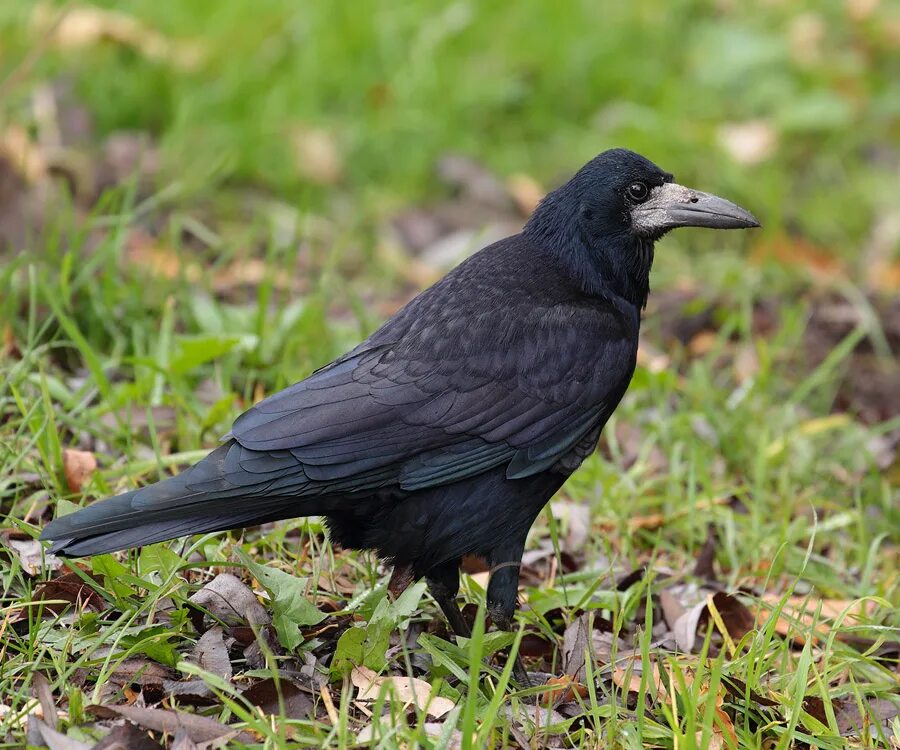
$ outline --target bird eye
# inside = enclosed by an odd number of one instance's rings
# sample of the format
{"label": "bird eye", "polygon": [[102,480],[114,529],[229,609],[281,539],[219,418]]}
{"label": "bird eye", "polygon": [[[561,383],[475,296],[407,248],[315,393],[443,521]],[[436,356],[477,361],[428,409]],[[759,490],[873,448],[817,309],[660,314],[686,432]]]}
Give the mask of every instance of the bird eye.
{"label": "bird eye", "polygon": [[643,202],[649,197],[649,188],[644,182],[633,182],[628,186],[627,191],[629,197],[636,202]]}

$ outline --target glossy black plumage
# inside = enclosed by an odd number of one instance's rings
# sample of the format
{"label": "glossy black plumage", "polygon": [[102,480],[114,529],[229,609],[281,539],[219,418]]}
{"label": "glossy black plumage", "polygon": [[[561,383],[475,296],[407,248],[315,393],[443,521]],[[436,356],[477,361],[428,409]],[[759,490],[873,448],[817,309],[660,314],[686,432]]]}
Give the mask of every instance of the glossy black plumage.
{"label": "glossy black plumage", "polygon": [[[297,384],[262,401],[237,419],[226,442],[195,466],[169,480],[104,501],[51,523],[43,533],[60,555],[88,555],[195,533],[306,515],[326,515],[334,539],[347,547],[372,549],[455,596],[458,559],[466,553],[482,554],[492,565],[519,562],[528,529],[541,508],[595,446],[599,433],[625,392],[635,367],[641,306],[646,302],[655,240],[676,225],[753,226],[756,220],[731,203],[672,184],[672,177],[633,152],[615,150],[600,155],[542,203],[522,233],[486,247],[413,300],[354,350]],[[492,580],[487,597],[496,622],[507,625],[514,609],[517,574],[508,564]],[[649,195],[642,203],[629,199],[639,182]]]}

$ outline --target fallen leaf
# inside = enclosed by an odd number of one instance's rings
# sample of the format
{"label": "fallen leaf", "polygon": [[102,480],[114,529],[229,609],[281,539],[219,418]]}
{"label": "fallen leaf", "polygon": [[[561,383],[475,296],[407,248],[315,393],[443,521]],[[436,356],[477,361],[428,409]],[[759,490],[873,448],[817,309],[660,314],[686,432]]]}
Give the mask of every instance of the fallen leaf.
{"label": "fallen leaf", "polygon": [[670,629],[674,628],[675,624],[678,620],[686,612],[685,608],[674,594],[667,589],[660,591],[659,597],[660,605],[663,611],[664,620]]}
{"label": "fallen leaf", "polygon": [[48,678],[41,672],[35,672],[32,677],[32,688],[35,696],[38,700],[40,705],[44,721],[53,730],[57,730],[57,711],[53,697],[52,691]]}
{"label": "fallen leaf", "polygon": [[[136,685],[147,686],[161,686],[172,677],[172,671],[166,667],[143,657],[133,657],[125,659],[116,665],[109,677],[109,682],[122,686]],[[99,658],[103,652],[94,652],[94,657]]]}
{"label": "fallen leaf", "polygon": [[230,738],[243,742],[253,742],[248,733],[239,731],[214,719],[189,713],[163,709],[156,709],[134,706],[111,706],[91,705],[85,709],[98,717],[106,719],[120,717],[132,722],[137,725],[156,732],[175,734],[181,728],[194,743],[201,743]]}
{"label": "fallen leaf", "polygon": [[867,731],[874,735],[874,731],[868,729],[873,725],[883,725],[886,735],[889,731],[887,724],[900,714],[900,703],[896,699],[872,698],[865,701],[862,714],[856,700],[849,698],[839,702],[835,715],[838,728],[842,736],[865,736]]}
{"label": "fallen leaf", "polygon": [[94,750],[163,750],[161,745],[149,737],[147,733],[138,729],[132,722],[126,721],[121,724],[114,726],[112,730],[91,749]]}
{"label": "fallen leaf", "polygon": [[[35,592],[35,600],[44,602],[44,607],[46,611],[56,614],[60,613],[70,605],[74,605],[97,612],[101,611],[107,607],[106,600],[83,580],[81,576],[74,572],[70,572],[59,577],[39,584]],[[92,576],[99,584],[102,579],[98,576]]]}
{"label": "fallen leaf", "polygon": [[90,744],[72,738],[54,729],[39,719],[32,716],[29,721],[34,723],[43,742],[50,750],[90,750],[91,746]]}
{"label": "fallen leaf", "polygon": [[[640,694],[642,676],[647,667],[638,653],[633,653],[630,659],[626,660],[623,667],[621,663],[614,668],[612,676],[612,682],[619,687],[629,692]],[[651,660],[649,674],[646,679],[646,683],[644,687],[644,694],[655,700],[661,700],[666,698],[668,689],[656,660]]]}
{"label": "fallen leaf", "polygon": [[759,359],[757,353],[756,344],[747,342],[737,346],[732,363],[732,368],[736,382],[741,385],[754,377],[759,372]]}
{"label": "fallen leaf", "polygon": [[512,207],[512,200],[503,183],[483,165],[470,157],[459,154],[446,154],[437,161],[436,169],[439,179],[463,196],[484,206],[488,206],[500,211],[509,211]]}
{"label": "fallen leaf", "polygon": [[827,31],[825,19],[818,13],[808,11],[796,15],[791,21],[788,28],[788,38],[791,55],[794,61],[805,66],[811,66],[820,62],[823,55],[823,44]]}
{"label": "fallen leaf", "polygon": [[97,468],[97,462],[93,452],[74,449],[63,449],[63,464],[64,474],[69,490],[73,493],[78,493]]}
{"label": "fallen leaf", "polygon": [[361,701],[375,701],[385,688],[391,690],[396,698],[406,705],[414,705],[420,710],[425,709],[430,716],[440,718],[454,708],[455,704],[450,700],[441,696],[431,696],[432,685],[426,681],[405,676],[378,676],[373,670],[358,665],[351,670],[351,683],[360,690],[357,699]]}
{"label": "fallen leaf", "polygon": [[428,737],[437,740],[446,737],[442,743],[435,742],[434,747],[441,747],[447,750],[461,750],[463,743],[463,736],[459,729],[452,729],[448,735],[446,731],[446,725],[442,722],[428,722],[426,721],[423,726],[425,732]]}
{"label": "fallen leaf", "polygon": [[[805,643],[805,635],[797,630],[803,628],[810,630],[815,627],[813,634],[814,641],[827,635],[830,631],[833,624],[846,610],[847,614],[842,619],[842,627],[850,627],[862,624],[874,613],[877,607],[876,603],[870,600],[859,601],[853,600],[819,599],[796,595],[790,597],[785,601],[775,625],[775,632],[784,637],[792,637],[799,645]],[[764,594],[760,599],[761,606],[757,610],[757,621],[761,627],[771,616],[773,610],[781,605],[783,597],[776,594]]]}
{"label": "fallen leaf", "polygon": [[[730,502],[730,497],[716,497],[716,498],[700,500],[692,506],[668,514],[660,513],[654,513],[643,516],[632,517],[627,522],[629,532],[640,530],[655,530],[676,519],[684,516],[705,511],[715,506],[726,505]],[[605,528],[615,529],[616,525],[612,521],[601,522]]]}
{"label": "fallen leaf", "polygon": [[160,242],[157,238],[135,229],[128,238],[126,256],[130,264],[140,267],[143,273],[164,279],[177,279],[183,276],[188,281],[192,283],[199,282],[204,273],[200,265],[179,252],[169,244]]}
{"label": "fallen leaf", "polygon": [[519,173],[510,176],[507,180],[506,187],[520,214],[528,217],[535,210],[545,195],[545,191],[537,181],[529,175]]}
{"label": "fallen leaf", "polygon": [[619,667],[615,667],[613,672],[612,679],[613,683],[619,687],[627,690],[631,692],[640,693],[641,683],[641,675],[637,674],[633,671],[624,669]]}
{"label": "fallen leaf", "polygon": [[703,330],[692,337],[688,344],[688,350],[693,357],[701,357],[709,353],[714,347],[717,341],[718,337],[716,332],[708,330]]}
{"label": "fallen leaf", "polygon": [[717,132],[717,139],[720,146],[737,164],[748,165],[754,165],[763,162],[773,155],[777,147],[777,134],[774,127],[768,120],[758,119],[739,123],[727,123],[720,126]]}
{"label": "fallen leaf", "polygon": [[[234,575],[229,573],[221,573],[188,599],[191,603],[205,610],[217,620],[227,625],[238,625],[247,624],[257,627],[270,624],[272,619],[250,588]],[[194,619],[194,624],[199,632],[204,632],[203,613],[198,611],[200,616]]]}
{"label": "fallen leaf", "polygon": [[18,125],[11,125],[0,134],[0,152],[10,164],[14,166],[15,170],[30,183],[34,184],[42,181],[47,177],[48,167],[43,151],[30,135],[26,129]]}
{"label": "fallen leaf", "polygon": [[343,161],[336,140],[331,132],[322,129],[297,126],[290,132],[289,141],[293,149],[295,165],[300,176],[307,181],[320,185],[333,185],[339,181],[344,171]]}
{"label": "fallen leaf", "polygon": [[586,613],[577,618],[567,626],[564,632],[562,652],[564,673],[577,682],[584,682],[586,678],[586,658],[590,656],[591,635],[588,614]]}
{"label": "fallen leaf", "polygon": [[564,534],[562,540],[562,548],[569,552],[576,552],[582,549],[589,538],[591,520],[589,504],[583,503],[578,503],[567,500],[556,500],[551,505],[551,510],[557,521],[561,523]]}
{"label": "fallen leaf", "polygon": [[216,675],[226,681],[230,681],[233,673],[231,662],[224,640],[222,628],[218,625],[206,631],[198,640],[192,652],[191,660],[206,671]]}
{"label": "fallen leaf", "polygon": [[58,557],[48,552],[43,544],[35,539],[18,539],[8,535],[4,535],[4,542],[16,555],[25,573],[31,576],[36,576],[44,570],[55,571],[62,567],[63,561]]}
{"label": "fallen leaf", "polygon": [[712,617],[716,629],[733,645],[752,629],[756,621],[749,609],[736,597],[721,591],[707,596],[704,601],[686,610],[676,621],[672,627],[673,635],[678,649],[689,654],[694,651],[699,629]]}
{"label": "fallen leaf", "polygon": [[135,18],[118,11],[103,9],[88,5],[71,4],[60,9],[50,3],[40,2],[34,8],[32,23],[37,34],[49,38],[52,44],[63,50],[76,50],[96,45],[104,41],[110,41],[136,50],[149,59],[170,63],[184,70],[194,69],[202,62],[204,55],[202,48],[196,43],[174,42]]}
{"label": "fallen leaf", "polygon": [[190,737],[184,729],[179,729],[173,738],[170,750],[200,750],[198,746]]}
{"label": "fallen leaf", "polygon": [[527,730],[534,734],[539,731],[543,731],[546,727],[566,723],[566,718],[553,708],[548,708],[538,705],[528,705],[523,702],[519,704],[518,711],[514,711],[510,705],[506,704],[501,711],[512,721],[517,721],[521,724],[523,718],[527,723]]}
{"label": "fallen leaf", "polygon": [[757,264],[773,260],[783,265],[802,268],[808,271],[816,278],[823,281],[846,277],[846,268],[836,253],[815,245],[803,237],[795,237],[783,233],[757,242],[751,252],[751,260]]}
{"label": "fallen leaf", "polygon": [[767,708],[778,707],[780,704],[776,701],[766,697],[751,689],[742,681],[729,675],[722,675],[722,683],[725,690],[732,699],[741,700],[748,698],[758,705]]}
{"label": "fallen leaf", "polygon": [[[227,682],[232,679],[232,666],[224,640],[222,628],[217,625],[204,632],[195,645],[190,657],[190,661]],[[179,697],[194,705],[204,705],[216,694],[202,677],[194,677],[186,680],[165,679],[162,683],[162,688],[167,695]]]}
{"label": "fallen leaf", "polygon": [[707,538],[697,558],[693,572],[694,577],[710,581],[715,581],[714,562],[718,539],[715,526],[710,523],[707,528]]}
{"label": "fallen leaf", "polygon": [[[253,684],[241,694],[244,698],[267,714],[283,716],[287,718],[298,719],[309,719],[314,717],[314,702],[309,694],[287,678],[281,678],[277,684],[274,678],[269,677]],[[279,690],[281,698],[279,702]]]}
{"label": "fallen leaf", "polygon": [[576,696],[583,698],[588,695],[588,690],[586,686],[575,680],[570,675],[561,675],[563,676],[549,678],[544,684],[551,689],[541,693],[540,698],[544,706],[551,706],[571,701],[576,700]]}
{"label": "fallen leaf", "polygon": [[882,4],[882,0],[845,0],[845,5],[848,15],[853,21],[860,22],[867,20]]}

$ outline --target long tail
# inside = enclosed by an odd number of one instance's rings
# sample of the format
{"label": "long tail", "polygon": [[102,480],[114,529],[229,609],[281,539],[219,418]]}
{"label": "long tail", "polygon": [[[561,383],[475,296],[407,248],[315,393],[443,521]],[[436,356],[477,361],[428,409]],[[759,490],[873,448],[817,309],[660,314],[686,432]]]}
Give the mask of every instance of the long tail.
{"label": "long tail", "polygon": [[246,483],[236,486],[225,479],[227,454],[234,444],[230,442],[219,447],[193,467],[172,478],[98,502],[76,512],[56,519],[44,528],[41,540],[54,540],[49,551],[65,557],[90,556],[144,545],[189,535],[237,528],[297,516],[324,514],[327,509],[324,499],[299,502],[296,495],[266,496],[257,495],[266,487],[265,482],[257,484]]}

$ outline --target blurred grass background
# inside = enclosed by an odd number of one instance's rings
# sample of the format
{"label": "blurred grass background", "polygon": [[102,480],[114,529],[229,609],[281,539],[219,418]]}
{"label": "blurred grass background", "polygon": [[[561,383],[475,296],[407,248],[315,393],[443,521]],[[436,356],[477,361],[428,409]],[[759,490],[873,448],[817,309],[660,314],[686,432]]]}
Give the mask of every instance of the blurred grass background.
{"label": "blurred grass background", "polygon": [[[502,175],[525,171],[550,186],[607,146],[626,145],[673,170],[681,180],[723,191],[765,216],[768,232],[784,229],[801,234],[854,263],[877,215],[896,202],[900,105],[900,20],[896,4],[871,0],[834,0],[816,3],[697,1],[622,3],[572,2],[561,8],[542,2],[302,3],[274,0],[253,4],[230,0],[171,3],[135,0],[96,4],[137,18],[170,46],[151,54],[132,43],[103,42],[104,30],[71,30],[61,46],[42,36],[55,6],[7,2],[0,12],[3,71],[7,74],[29,59],[19,80],[69,80],[93,117],[100,137],[120,129],[147,131],[160,142],[167,167],[197,193],[209,195],[234,183],[254,184],[299,205],[328,206],[350,195],[357,220],[434,192],[434,161],[447,150],[468,153]],[[298,169],[297,134],[310,129],[324,129],[339,158],[339,191]],[[3,111],[12,119],[29,108],[30,86],[19,84],[5,89]]]}
{"label": "blurred grass background", "polygon": [[[516,229],[533,200],[603,149],[621,145],[641,152],[691,186],[726,196],[756,213],[764,228],[753,233],[682,232],[666,238],[658,248],[640,368],[601,448],[565,488],[567,501],[590,503],[594,521],[582,558],[628,568],[660,559],[673,570],[688,570],[716,527],[715,563],[727,585],[809,593],[843,602],[870,595],[897,602],[897,459],[900,316],[900,4],[876,0],[664,2],[325,2],[198,0],[183,3],[135,0],[97,3],[0,3],[0,506],[3,528],[32,538],[60,497],[84,503],[156,477],[212,446],[242,408],[344,351],[479,240],[482,225]],[[803,697],[808,684],[826,696],[890,694],[893,673],[874,657],[837,645],[821,666],[828,677],[850,673],[856,682],[816,681],[795,669],[787,640],[718,666],[759,689]],[[67,681],[66,649],[37,625],[13,643],[0,692],[19,711],[33,670],[44,669],[62,690]],[[302,522],[252,539],[270,561],[318,577],[320,563],[295,541]],[[11,555],[2,580],[9,612],[34,595],[34,577]],[[444,235],[463,234],[449,260],[434,240],[411,245],[397,227],[433,223],[437,215]],[[62,452],[71,446],[96,454],[101,470],[73,485]],[[194,635],[185,623],[157,639],[183,654]],[[548,582],[527,588],[533,601],[566,601],[567,594]],[[202,546],[204,560],[233,559],[227,537]],[[83,637],[94,649],[120,626],[107,623]],[[364,590],[379,576],[369,560],[352,580]],[[116,606],[134,617],[148,601],[137,594]],[[459,169],[463,154],[467,178],[447,180],[447,158]],[[494,179],[482,202],[472,183]],[[758,740],[751,727],[738,727],[742,741]],[[679,732],[660,719],[660,738]],[[543,518],[532,542],[550,535]]]}

